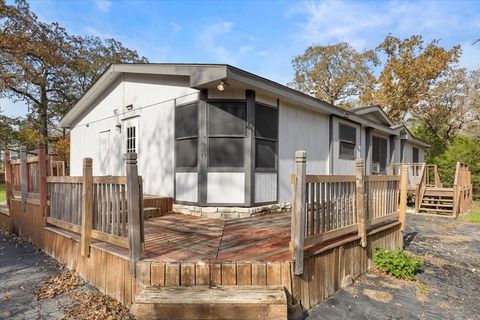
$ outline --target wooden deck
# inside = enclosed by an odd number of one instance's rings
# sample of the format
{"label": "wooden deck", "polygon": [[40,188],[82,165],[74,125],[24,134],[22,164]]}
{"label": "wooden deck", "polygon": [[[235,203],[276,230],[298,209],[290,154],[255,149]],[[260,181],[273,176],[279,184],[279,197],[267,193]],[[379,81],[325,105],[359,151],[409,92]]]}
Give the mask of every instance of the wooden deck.
{"label": "wooden deck", "polygon": [[169,215],[145,221],[145,252],[146,258],[160,261],[243,260],[288,261],[292,258],[288,247],[290,239],[290,215],[281,214],[268,216],[261,216],[227,221],[216,219],[176,214]]}

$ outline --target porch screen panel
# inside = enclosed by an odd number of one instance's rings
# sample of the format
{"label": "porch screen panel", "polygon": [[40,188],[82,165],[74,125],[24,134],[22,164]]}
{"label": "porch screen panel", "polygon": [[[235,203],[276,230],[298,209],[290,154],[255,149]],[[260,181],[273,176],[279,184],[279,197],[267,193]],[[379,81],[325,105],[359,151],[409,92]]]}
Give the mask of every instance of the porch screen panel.
{"label": "porch screen panel", "polygon": [[196,101],[195,103],[177,107],[175,110],[175,161],[177,170],[197,168],[198,156],[198,109]]}
{"label": "porch screen panel", "polygon": [[255,104],[255,165],[256,169],[275,171],[277,168],[278,144],[277,146],[278,136],[278,109],[273,107],[260,104]]}
{"label": "porch screen panel", "polygon": [[237,101],[208,101],[208,167],[210,168],[235,169],[244,167],[244,139],[246,135],[246,103]]}

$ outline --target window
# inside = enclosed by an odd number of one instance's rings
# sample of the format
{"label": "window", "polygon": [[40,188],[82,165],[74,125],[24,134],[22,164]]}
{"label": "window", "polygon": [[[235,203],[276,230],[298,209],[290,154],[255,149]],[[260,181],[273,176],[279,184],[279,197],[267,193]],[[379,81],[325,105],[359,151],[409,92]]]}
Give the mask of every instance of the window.
{"label": "window", "polygon": [[246,135],[246,102],[224,101],[210,101],[208,104],[208,168],[240,168],[244,167],[244,139]]}
{"label": "window", "polygon": [[272,107],[259,104],[255,104],[255,167],[258,169],[276,169],[277,165],[277,151],[278,129],[278,109]]}
{"label": "window", "polygon": [[198,109],[196,101],[195,103],[177,107],[175,110],[175,163],[177,169],[188,168],[196,168],[198,160]]}
{"label": "window", "polygon": [[341,123],[339,125],[339,158],[346,159],[350,159],[354,160],[355,158],[356,139],[357,131],[355,127]]}
{"label": "window", "polygon": [[419,149],[415,147],[413,147],[412,150],[412,162],[414,163],[418,163],[419,161]]}
{"label": "window", "polygon": [[132,152],[136,152],[136,128],[135,126],[131,126],[126,128],[127,132],[127,136],[126,141],[127,142],[126,151],[127,153]]}
{"label": "window", "polygon": [[379,172],[383,173],[386,172],[387,158],[387,139],[375,136],[372,136],[372,172]]}

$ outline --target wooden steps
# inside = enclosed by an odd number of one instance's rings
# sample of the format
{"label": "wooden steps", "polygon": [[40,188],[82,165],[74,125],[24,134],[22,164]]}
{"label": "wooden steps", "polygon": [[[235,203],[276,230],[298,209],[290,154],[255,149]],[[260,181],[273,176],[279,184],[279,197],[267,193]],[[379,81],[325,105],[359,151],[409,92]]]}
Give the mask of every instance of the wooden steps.
{"label": "wooden steps", "polygon": [[130,312],[138,319],[226,319],[287,319],[287,301],[284,288],[279,286],[239,286],[210,288],[206,286],[197,286],[193,287],[149,287],[142,290],[137,296]]}
{"label": "wooden steps", "polygon": [[431,213],[445,215],[453,215],[453,188],[445,188],[427,187],[424,194],[420,207],[420,212]]}

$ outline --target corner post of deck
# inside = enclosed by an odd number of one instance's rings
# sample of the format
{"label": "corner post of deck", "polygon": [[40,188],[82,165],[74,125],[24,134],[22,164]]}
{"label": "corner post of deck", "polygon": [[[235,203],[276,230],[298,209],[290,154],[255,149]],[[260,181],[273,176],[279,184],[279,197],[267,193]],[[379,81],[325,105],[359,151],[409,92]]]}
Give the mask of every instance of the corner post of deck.
{"label": "corner post of deck", "polygon": [[82,216],[81,233],[80,246],[81,256],[88,257],[90,253],[90,248],[91,236],[93,220],[93,186],[92,163],[92,158],[83,158],[83,170],[82,203]]}
{"label": "corner post of deck", "polygon": [[10,160],[10,151],[5,149],[4,154],[4,161],[5,187],[6,199],[8,207],[10,207],[10,202],[12,191],[12,170]]}
{"label": "corner post of deck", "polygon": [[47,166],[46,153],[45,142],[40,139],[38,147],[38,160],[39,162],[38,166],[39,174],[39,183],[40,203],[40,207],[42,215],[46,218],[47,202]]}
{"label": "corner post of deck", "polygon": [[27,150],[25,146],[21,146],[20,149],[20,176],[21,198],[21,205],[22,211],[25,211],[26,209],[27,200],[28,196],[27,171]]}
{"label": "corner post of deck", "polygon": [[405,230],[406,226],[406,212],[407,202],[408,180],[408,164],[402,164],[401,168],[400,187],[400,194],[399,215],[399,220],[401,224],[401,228],[402,234]]}
{"label": "corner post of deck", "polygon": [[295,275],[299,275],[303,274],[304,247],[305,229],[305,212],[306,190],[306,151],[300,150],[302,151],[296,151],[295,156],[295,172],[294,195],[292,206],[292,226],[291,239],[293,246],[293,257],[295,261],[295,269],[294,271]]}
{"label": "corner post of deck", "polygon": [[142,252],[142,236],[143,232],[141,229],[142,225],[141,216],[140,193],[139,180],[137,162],[137,154],[132,152],[126,153],[127,192],[128,226],[129,253],[130,259],[130,273],[135,276],[136,272],[136,264],[138,260],[140,260]]}
{"label": "corner post of deck", "polygon": [[364,164],[362,159],[356,159],[355,164],[356,186],[356,206],[357,214],[358,234],[360,238],[360,244],[364,249],[367,245],[367,234],[366,230],[367,220],[364,203],[365,199],[364,180]]}

